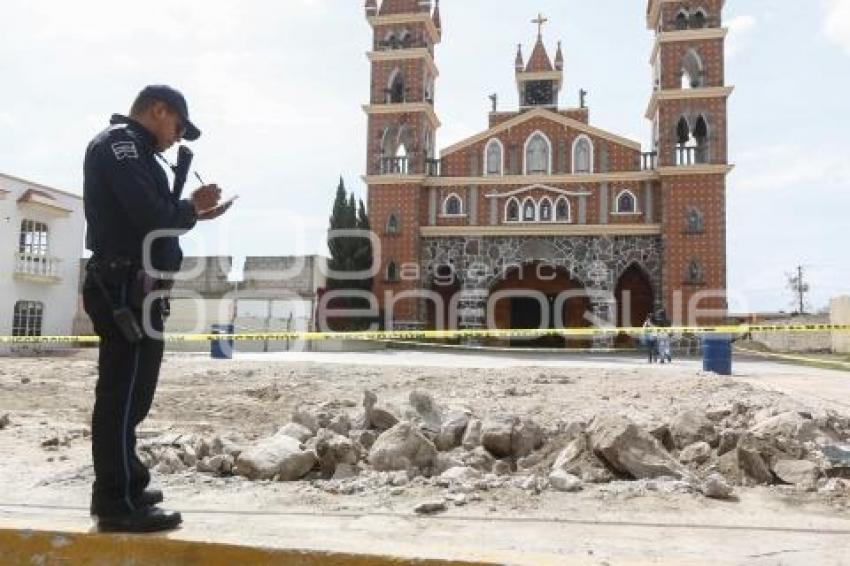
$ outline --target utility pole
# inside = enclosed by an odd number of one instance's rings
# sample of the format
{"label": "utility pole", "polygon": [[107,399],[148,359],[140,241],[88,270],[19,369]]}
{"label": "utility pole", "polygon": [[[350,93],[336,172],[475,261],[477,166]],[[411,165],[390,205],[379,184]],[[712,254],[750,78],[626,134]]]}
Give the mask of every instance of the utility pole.
{"label": "utility pole", "polygon": [[801,264],[797,269],[796,275],[788,276],[788,286],[795,294],[797,298],[798,312],[800,315],[805,314],[805,294],[809,292],[810,288],[809,284],[805,282],[804,273],[804,268]]}

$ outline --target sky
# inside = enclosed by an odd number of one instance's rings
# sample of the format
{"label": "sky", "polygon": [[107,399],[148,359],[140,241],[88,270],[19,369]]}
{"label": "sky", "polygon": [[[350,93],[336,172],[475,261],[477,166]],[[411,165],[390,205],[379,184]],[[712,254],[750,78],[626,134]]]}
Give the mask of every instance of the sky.
{"label": "sky", "polygon": [[[365,199],[366,117],[360,108],[369,98],[369,63],[365,56],[372,40],[361,0],[150,0],[130,5],[113,1],[3,0],[0,46],[0,172],[82,194],[82,160],[86,144],[106,124],[112,112],[126,113],[135,94],[147,83],[168,83],[184,91],[193,118],[205,133],[193,146],[197,171],[241,199],[224,219],[194,231],[185,244],[191,254],[244,256],[327,253],[325,241],[328,217],[339,176],[357,196]],[[850,150],[845,142],[849,119],[845,103],[850,87],[850,0],[732,0],[726,3],[724,22],[728,26],[726,82],[736,88],[730,102],[729,145],[734,171],[728,178],[728,275],[732,310],[793,310],[791,294],[785,289],[786,275],[803,264],[812,288],[808,302],[814,310],[826,306],[831,296],[850,293],[850,254],[846,232],[850,198]],[[551,52],[562,39],[566,64],[561,106],[577,106],[579,88],[588,89],[591,124],[649,145],[650,125],[643,116],[651,91],[650,52],[653,38],[646,26],[643,0],[442,0],[443,42],[437,49],[436,109],[443,125],[437,136],[440,148],[486,129],[489,93],[498,93],[501,110],[517,107],[513,62],[518,42],[529,53],[537,32],[531,21],[539,11],[550,19],[543,36]]]}

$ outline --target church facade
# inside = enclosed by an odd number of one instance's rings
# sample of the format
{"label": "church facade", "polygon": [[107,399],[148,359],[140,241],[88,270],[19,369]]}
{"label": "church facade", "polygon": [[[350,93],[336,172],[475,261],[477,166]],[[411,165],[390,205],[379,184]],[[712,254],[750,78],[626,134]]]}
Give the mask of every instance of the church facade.
{"label": "church facade", "polygon": [[487,129],[437,152],[435,141],[440,122],[435,101],[438,72],[436,49],[443,34],[439,0],[366,0],[366,17],[374,32],[370,100],[364,109],[368,116],[368,155],[366,176],[370,222],[380,242],[375,255],[380,267],[372,287],[389,324],[395,328],[486,328],[585,327],[594,323],[639,327],[648,314],[663,308],[674,323],[708,323],[725,318],[726,261],[725,196],[726,177],[731,170],[727,153],[727,101],[732,91],[724,82],[724,28],[721,21],[724,0],[649,0],[645,22],[656,38],[651,57],[653,72],[646,117],[652,124],[652,148],[592,125],[583,92],[579,108],[564,108],[558,103],[564,86],[565,57],[559,42],[552,59],[544,41],[543,16],[537,18],[539,33],[527,55],[520,45],[514,65],[519,104],[515,110],[499,111],[494,95]]}

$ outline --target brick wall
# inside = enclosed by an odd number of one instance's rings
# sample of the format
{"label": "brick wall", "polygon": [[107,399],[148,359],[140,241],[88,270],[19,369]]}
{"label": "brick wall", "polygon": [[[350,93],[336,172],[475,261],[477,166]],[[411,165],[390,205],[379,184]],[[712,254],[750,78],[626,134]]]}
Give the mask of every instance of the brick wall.
{"label": "brick wall", "polygon": [[[725,180],[722,175],[683,175],[665,178],[661,186],[662,199],[664,264],[663,273],[663,283],[668,313],[676,314],[687,308],[692,297],[699,292],[726,290],[726,247]],[[689,234],[685,229],[687,211],[692,207],[697,208],[703,215],[703,231]],[[697,260],[702,269],[702,282],[688,281],[688,267],[692,260]],[[725,301],[719,298],[710,298],[699,302],[698,307],[702,309],[725,309]],[[700,324],[722,319],[722,317],[701,317],[696,321]],[[674,301],[674,294],[678,294],[680,301]]]}
{"label": "brick wall", "polygon": [[[603,153],[607,153],[608,168],[609,172],[633,171],[639,162],[640,152],[630,147],[590,134],[585,134],[578,130],[544,118],[535,118],[448,154],[442,155],[443,163],[443,174],[451,177],[470,176],[470,163],[477,162],[476,172],[478,176],[483,175],[484,167],[484,149],[491,139],[496,138],[501,141],[506,153],[504,161],[507,174],[521,174],[524,163],[524,148],[527,140],[535,131],[540,131],[548,137],[551,144],[552,172],[556,174],[572,173],[572,149],[574,140],[582,134],[590,138],[594,148],[594,171],[600,171]],[[518,169],[512,169],[511,147],[515,147],[518,154],[515,165]],[[559,146],[562,142],[566,149],[566,159],[560,163]]]}

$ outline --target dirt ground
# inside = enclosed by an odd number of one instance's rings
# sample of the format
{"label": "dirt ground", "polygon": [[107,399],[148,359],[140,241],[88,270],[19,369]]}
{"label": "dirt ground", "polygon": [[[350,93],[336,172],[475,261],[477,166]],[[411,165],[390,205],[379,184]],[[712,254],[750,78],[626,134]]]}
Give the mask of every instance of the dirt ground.
{"label": "dirt ground", "polygon": [[[442,405],[469,408],[479,417],[505,412],[528,415],[549,431],[569,422],[590,420],[595,414],[616,411],[646,425],[667,420],[683,409],[725,409],[738,402],[754,408],[805,411],[816,417],[828,410],[850,415],[850,374],[756,362],[737,365],[736,377],[724,378],[702,372],[695,361],[649,367],[637,359],[580,358],[576,359],[440,354],[394,352],[367,354],[241,356],[232,361],[215,361],[198,354],[167,354],[154,407],[139,433],[143,440],[171,433],[211,436],[235,431],[250,440],[270,436],[289,420],[296,405],[327,406],[358,416],[365,389],[373,390],[381,401],[404,407],[412,390],[428,392]],[[691,544],[670,551],[684,563],[735,537],[710,532],[709,527],[789,531],[785,541],[771,533],[752,546],[743,532],[737,553],[727,549],[729,563],[786,564],[806,563],[841,564],[843,554],[832,549],[850,547],[850,494],[846,491],[807,490],[791,486],[737,488],[734,502],[718,501],[651,481],[588,485],[578,494],[530,491],[516,485],[476,492],[461,506],[451,507],[445,516],[480,520],[609,521],[632,533],[628,525],[689,525],[696,529]],[[0,476],[3,480],[0,518],[37,506],[71,509],[85,519],[91,478],[89,426],[97,370],[94,351],[84,350],[61,356],[0,359],[0,417],[8,413],[9,423],[0,433]],[[198,513],[208,510],[328,515],[329,524],[348,513],[385,514],[389,517],[407,517],[417,503],[442,498],[446,489],[422,477],[403,485],[382,484],[347,495],[322,489],[320,482],[258,482],[187,471],[155,477],[172,506]],[[596,543],[589,535],[572,550],[614,565],[624,556],[662,559],[663,555],[648,539],[645,553],[637,540],[625,555],[619,545]],[[528,538],[528,547],[552,554],[558,549]],[[777,548],[798,538],[804,548],[793,552]],[[506,545],[516,551],[524,547],[521,539]],[[817,394],[821,383],[826,394]]]}

